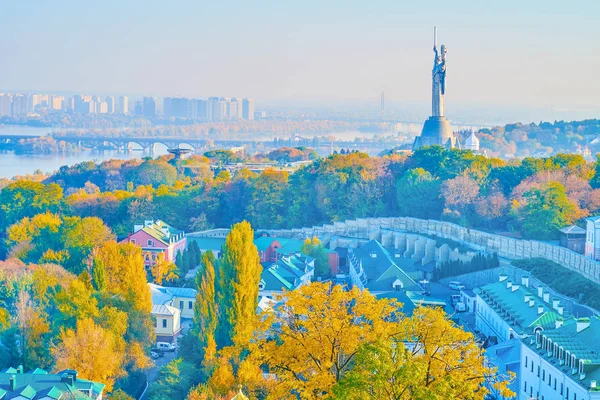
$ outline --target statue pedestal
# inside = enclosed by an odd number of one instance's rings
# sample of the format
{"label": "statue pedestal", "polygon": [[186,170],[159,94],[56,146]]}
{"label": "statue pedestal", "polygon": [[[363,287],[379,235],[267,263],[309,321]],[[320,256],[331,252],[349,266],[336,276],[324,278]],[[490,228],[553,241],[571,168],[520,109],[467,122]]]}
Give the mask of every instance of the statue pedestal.
{"label": "statue pedestal", "polygon": [[448,149],[453,148],[460,148],[460,144],[457,138],[453,134],[450,123],[444,116],[430,116],[425,122],[420,136],[416,137],[413,146],[413,151],[421,147],[437,145],[445,147]]}

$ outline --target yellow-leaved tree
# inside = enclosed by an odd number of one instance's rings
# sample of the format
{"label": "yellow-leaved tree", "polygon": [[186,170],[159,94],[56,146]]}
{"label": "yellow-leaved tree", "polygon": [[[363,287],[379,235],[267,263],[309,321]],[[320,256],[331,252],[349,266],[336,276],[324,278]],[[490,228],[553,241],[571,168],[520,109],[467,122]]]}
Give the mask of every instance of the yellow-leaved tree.
{"label": "yellow-leaved tree", "polygon": [[332,286],[327,283],[313,283],[284,294],[281,305],[268,313],[250,351],[258,365],[265,365],[277,378],[269,389],[268,399],[323,399],[332,398],[355,399],[441,399],[456,398],[484,399],[489,390],[484,384],[492,382],[496,390],[509,398],[512,393],[507,389],[508,377],[498,376],[497,371],[486,364],[482,351],[471,334],[463,331],[452,323],[441,309],[417,308],[410,319],[399,312],[401,304],[385,299],[379,300],[368,292],[354,288],[348,291],[340,286]]}
{"label": "yellow-leaved tree", "polygon": [[106,384],[106,390],[110,393],[116,379],[124,375],[123,365],[125,355],[118,340],[113,333],[95,324],[91,317],[77,321],[77,326],[75,330],[71,329],[63,330],[60,334],[60,343],[51,350],[54,357],[56,370],[69,369],[76,369],[82,378]]}
{"label": "yellow-leaved tree", "polygon": [[160,253],[157,258],[155,262],[150,268],[150,270],[155,282],[160,285],[165,281],[172,281],[178,277],[177,266],[172,262],[166,260],[164,254],[165,253]]}

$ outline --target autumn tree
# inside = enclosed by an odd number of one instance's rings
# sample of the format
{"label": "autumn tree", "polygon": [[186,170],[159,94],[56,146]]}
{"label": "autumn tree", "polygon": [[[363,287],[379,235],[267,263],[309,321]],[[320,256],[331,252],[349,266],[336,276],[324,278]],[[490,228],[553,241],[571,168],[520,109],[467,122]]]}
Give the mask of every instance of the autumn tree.
{"label": "autumn tree", "polygon": [[195,367],[181,358],[177,358],[166,364],[160,368],[157,380],[149,385],[147,398],[150,400],[164,400],[185,399],[193,385],[197,385],[197,376]]}
{"label": "autumn tree", "polygon": [[443,208],[443,202],[440,197],[440,181],[434,178],[431,173],[421,168],[416,168],[408,171],[397,181],[396,188],[396,192],[399,215],[404,216],[410,216],[420,218],[439,218]]}
{"label": "autumn tree", "polygon": [[525,238],[546,239],[555,238],[558,234],[559,229],[573,222],[576,214],[576,209],[572,202],[568,199],[564,186],[557,182],[551,182],[538,188],[532,188],[523,195],[523,204],[516,202],[513,206],[513,213],[521,224],[523,234]]}
{"label": "autumn tree", "polygon": [[163,281],[172,281],[178,277],[178,270],[176,265],[172,262],[165,259],[164,253],[160,253],[155,261],[151,266],[150,269],[152,276],[157,284],[162,285]]}
{"label": "autumn tree", "polygon": [[200,351],[203,355],[202,359],[206,367],[213,361],[216,356],[216,344],[215,333],[217,326],[217,309],[215,287],[215,272],[214,265],[215,261],[214,254],[210,251],[206,251],[202,257],[202,268],[198,273],[196,279],[196,283],[198,290],[194,307],[194,312],[192,332],[197,341]]}
{"label": "autumn tree", "polygon": [[283,305],[275,312],[268,312],[261,327],[266,334],[259,335],[254,350],[258,355],[258,359],[268,367],[278,378],[275,386],[269,396],[274,399],[309,399],[326,398],[332,394],[333,387],[351,370],[362,343],[375,343],[379,338],[386,337],[398,332],[397,323],[393,322],[397,309],[394,304],[387,301],[379,301],[372,295],[357,288],[347,291],[340,286],[331,287],[329,283],[312,283],[287,293],[282,297]]}
{"label": "autumn tree", "polygon": [[223,252],[223,256],[218,269],[217,286],[217,297],[218,307],[217,315],[218,321],[216,335],[217,344],[226,345],[232,343],[242,346],[247,345],[251,338],[255,323],[255,317],[258,304],[258,286],[262,271],[262,267],[257,249],[253,242],[254,238],[254,233],[249,223],[244,221],[233,226],[226,239]]}
{"label": "autumn tree", "polygon": [[90,317],[77,322],[77,329],[66,329],[59,335],[60,343],[51,350],[55,360],[55,366],[56,370],[75,369],[82,378],[106,384],[106,391],[111,391],[116,379],[124,375],[123,365],[124,361],[124,354],[114,335],[100,326],[96,325]]}
{"label": "autumn tree", "polygon": [[486,384],[491,384],[494,390],[505,398],[509,398],[515,395],[507,386],[513,375],[500,376],[495,369],[486,362],[484,353],[472,334],[464,331],[452,323],[442,309],[436,308],[418,307],[411,318],[405,318],[400,321],[399,332],[395,335],[361,345],[352,368],[334,389],[335,397],[353,400],[447,399],[452,398],[487,399],[490,392]]}

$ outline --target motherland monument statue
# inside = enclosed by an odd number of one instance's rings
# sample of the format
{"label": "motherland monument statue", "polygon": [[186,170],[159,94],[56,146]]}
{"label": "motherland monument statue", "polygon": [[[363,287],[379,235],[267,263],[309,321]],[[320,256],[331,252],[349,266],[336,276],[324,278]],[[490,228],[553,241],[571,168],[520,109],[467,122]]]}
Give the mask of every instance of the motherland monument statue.
{"label": "motherland monument statue", "polygon": [[444,96],[446,92],[446,57],[447,49],[445,45],[441,45],[439,52],[437,46],[437,28],[434,26],[434,44],[433,48],[434,54],[434,60],[432,72],[432,113],[430,118],[426,120],[420,136],[416,137],[413,146],[413,150],[426,146],[439,145],[449,148],[460,148],[460,143],[453,133],[449,121],[445,118],[444,109]]}

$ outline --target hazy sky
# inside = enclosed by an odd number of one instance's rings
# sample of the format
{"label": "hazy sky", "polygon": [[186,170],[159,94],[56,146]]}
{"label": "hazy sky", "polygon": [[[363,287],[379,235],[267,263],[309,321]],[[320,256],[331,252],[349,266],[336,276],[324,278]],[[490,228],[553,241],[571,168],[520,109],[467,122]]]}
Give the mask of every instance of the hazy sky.
{"label": "hazy sky", "polygon": [[95,93],[133,93],[157,95],[208,96],[248,96],[261,100],[376,101],[383,89],[389,102],[427,102],[430,96],[430,77],[432,62],[432,26],[438,25],[438,41],[448,47],[447,103],[458,105],[496,105],[532,108],[536,106],[559,111],[578,110],[598,118],[600,108],[600,1],[507,0],[385,1],[280,0],[236,1],[158,1],[146,0],[60,1],[0,0],[0,90],[73,91]]}

